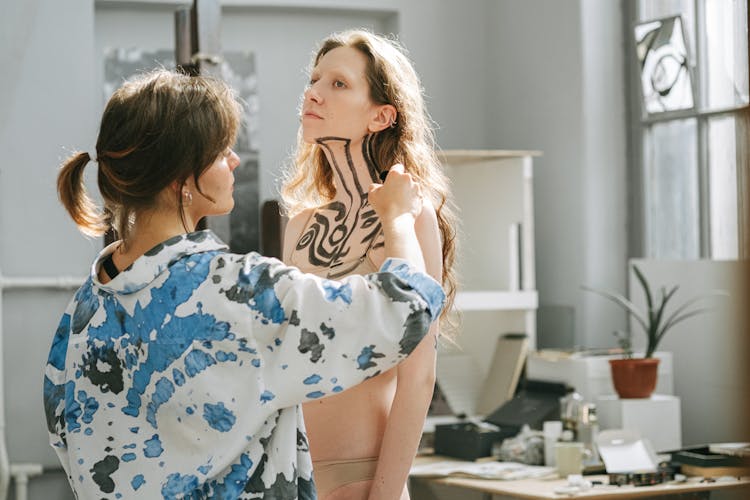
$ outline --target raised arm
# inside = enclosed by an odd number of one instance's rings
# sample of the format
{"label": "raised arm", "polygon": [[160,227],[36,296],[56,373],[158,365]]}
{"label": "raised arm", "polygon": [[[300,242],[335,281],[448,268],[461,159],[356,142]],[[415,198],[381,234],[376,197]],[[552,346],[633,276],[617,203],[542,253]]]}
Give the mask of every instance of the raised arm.
{"label": "raised arm", "polygon": [[[407,359],[397,367],[397,387],[382,442],[377,468],[368,500],[389,500],[409,497],[404,487],[422,434],[424,420],[430,404],[435,382],[436,344],[439,331],[438,323],[434,322],[429,332]],[[424,256],[428,274],[440,282],[442,275],[442,253],[436,215],[434,209],[430,204],[426,204],[416,222],[416,231]]]}
{"label": "raised arm", "polygon": [[396,163],[390,170],[383,185],[375,184],[371,185],[368,200],[378,214],[382,223],[385,239],[385,256],[405,259],[424,272],[424,258],[416,232],[415,221],[422,212],[423,201],[421,196],[414,197],[420,190],[409,174],[404,173],[404,166]]}

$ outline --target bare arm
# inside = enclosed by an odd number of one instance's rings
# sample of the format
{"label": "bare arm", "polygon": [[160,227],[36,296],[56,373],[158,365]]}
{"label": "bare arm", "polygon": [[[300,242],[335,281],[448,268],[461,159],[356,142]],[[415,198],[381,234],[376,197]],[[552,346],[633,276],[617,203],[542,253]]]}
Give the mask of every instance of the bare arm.
{"label": "bare arm", "polygon": [[386,257],[401,258],[408,261],[418,269],[424,271],[425,265],[420,243],[416,234],[415,221],[422,211],[422,199],[417,197],[417,186],[409,174],[405,174],[403,165],[397,164],[391,168],[383,185],[373,184],[370,189],[368,199],[380,218],[385,238],[384,248]]}
{"label": "bare arm", "polygon": [[[375,476],[369,496],[369,500],[408,498],[405,487],[409,471],[421,437],[424,420],[430,404],[435,381],[436,345],[439,328],[436,321],[431,327],[429,332],[408,358],[397,367],[397,388],[386,426]],[[426,271],[440,283],[442,276],[442,252],[435,210],[429,204],[424,207],[416,222],[416,231],[426,262]]]}

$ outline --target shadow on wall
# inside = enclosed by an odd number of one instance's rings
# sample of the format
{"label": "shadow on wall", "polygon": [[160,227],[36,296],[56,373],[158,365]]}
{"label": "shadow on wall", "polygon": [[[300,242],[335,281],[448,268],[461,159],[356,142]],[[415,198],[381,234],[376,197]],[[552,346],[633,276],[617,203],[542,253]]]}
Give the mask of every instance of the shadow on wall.
{"label": "shadow on wall", "polygon": [[576,346],[575,331],[575,307],[566,305],[540,305],[537,312],[537,349],[569,349]]}

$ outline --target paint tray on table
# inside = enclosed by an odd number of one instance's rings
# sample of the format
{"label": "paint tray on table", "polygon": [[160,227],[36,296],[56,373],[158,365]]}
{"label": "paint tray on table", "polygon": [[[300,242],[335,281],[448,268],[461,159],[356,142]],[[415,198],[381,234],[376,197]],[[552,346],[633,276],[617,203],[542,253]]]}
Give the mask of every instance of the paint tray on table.
{"label": "paint tray on table", "polygon": [[707,445],[688,448],[672,452],[672,462],[680,465],[681,471],[687,475],[709,477],[750,475],[750,456],[745,455],[743,450],[723,445]]}

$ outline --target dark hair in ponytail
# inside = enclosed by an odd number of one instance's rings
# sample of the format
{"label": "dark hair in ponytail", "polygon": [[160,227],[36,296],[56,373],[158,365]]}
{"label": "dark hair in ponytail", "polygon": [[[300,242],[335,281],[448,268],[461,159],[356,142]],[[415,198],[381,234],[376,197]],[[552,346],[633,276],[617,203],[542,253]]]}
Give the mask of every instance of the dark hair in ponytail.
{"label": "dark hair in ponytail", "polygon": [[[156,207],[158,194],[175,181],[181,186],[192,176],[196,182],[197,189],[202,194],[198,179],[217,157],[234,144],[241,117],[241,107],[233,90],[224,82],[208,77],[193,77],[172,71],[161,69],[140,75],[128,81],[112,95],[103,113],[96,148],[98,167],[98,186],[104,202],[104,209],[98,208],[87,194],[83,181],[83,169],[91,159],[88,153],[76,153],[64,162],[58,176],[57,187],[61,202],[84,235],[99,236],[112,227],[123,240],[127,240],[132,222],[142,210]],[[182,195],[178,190],[175,200],[182,214]]]}
{"label": "dark hair in ponytail", "polygon": [[91,159],[88,152],[78,152],[67,159],[63,164],[57,179],[58,194],[62,203],[76,224],[83,233],[89,236],[100,236],[106,232],[110,226],[108,218],[99,210],[93,200],[89,197],[83,181],[83,170]]}

